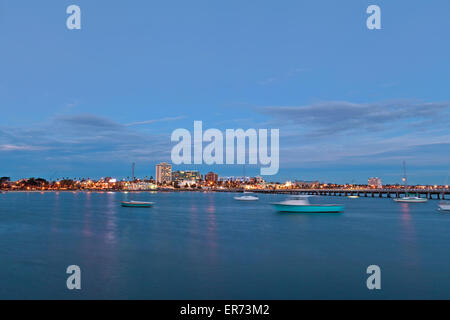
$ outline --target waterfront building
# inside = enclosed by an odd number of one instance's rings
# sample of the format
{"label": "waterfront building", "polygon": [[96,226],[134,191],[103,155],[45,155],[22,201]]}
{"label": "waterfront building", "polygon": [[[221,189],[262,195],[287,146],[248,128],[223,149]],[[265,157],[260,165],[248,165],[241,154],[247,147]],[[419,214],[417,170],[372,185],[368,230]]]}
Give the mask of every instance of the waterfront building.
{"label": "waterfront building", "polygon": [[196,186],[198,186],[198,182],[195,180],[180,180],[182,181],[177,181],[179,187],[184,188]]}
{"label": "waterfront building", "polygon": [[369,187],[382,188],[382,183],[381,179],[377,177],[372,177],[374,178],[369,178],[368,181],[368,185]]}
{"label": "waterfront building", "polygon": [[202,176],[198,171],[194,171],[188,170],[186,171],[176,171],[172,172],[172,181],[179,183],[185,181],[190,181],[196,183],[198,183],[202,181]]}
{"label": "waterfront building", "polygon": [[264,178],[260,177],[262,176],[257,176],[253,179],[255,179],[254,182],[256,184],[264,184],[265,182]]}
{"label": "waterfront building", "polygon": [[163,163],[157,164],[156,167],[156,182],[160,184],[165,183],[170,183],[172,180],[172,165],[164,162]]}
{"label": "waterfront building", "polygon": [[213,172],[208,172],[205,176],[205,180],[207,183],[216,184],[218,181],[218,174],[217,174]]}
{"label": "waterfront building", "polygon": [[298,188],[315,188],[319,187],[320,183],[319,181],[300,181],[296,180],[294,183],[295,187]]}
{"label": "waterfront building", "polygon": [[155,184],[147,182],[132,182],[130,183],[126,183],[126,189],[132,191],[143,191],[154,190],[158,187]]}

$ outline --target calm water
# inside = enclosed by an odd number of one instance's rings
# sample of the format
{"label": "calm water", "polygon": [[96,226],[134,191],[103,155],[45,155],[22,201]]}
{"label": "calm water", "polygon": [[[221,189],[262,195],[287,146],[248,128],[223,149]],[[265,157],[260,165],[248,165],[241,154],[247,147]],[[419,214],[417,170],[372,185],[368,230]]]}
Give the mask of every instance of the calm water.
{"label": "calm water", "polygon": [[[233,299],[424,298],[450,298],[450,215],[437,212],[437,201],[430,201],[425,204],[398,204],[389,199],[370,198],[350,199],[342,197],[317,197],[314,201],[346,204],[346,210],[343,215],[323,215],[278,214],[268,204],[286,197],[281,195],[261,195],[259,202],[242,203],[233,200],[234,193],[143,193],[134,195],[134,200],[156,201],[156,207],[149,209],[123,208],[118,204],[130,195],[119,193],[61,193],[16,193],[0,194],[0,298],[48,298],[76,299],[80,298],[121,299]],[[66,267],[73,264],[80,265],[82,272],[82,290],[77,292],[66,290]],[[372,264],[380,265],[382,272],[382,290],[375,292],[366,289],[366,267]]]}

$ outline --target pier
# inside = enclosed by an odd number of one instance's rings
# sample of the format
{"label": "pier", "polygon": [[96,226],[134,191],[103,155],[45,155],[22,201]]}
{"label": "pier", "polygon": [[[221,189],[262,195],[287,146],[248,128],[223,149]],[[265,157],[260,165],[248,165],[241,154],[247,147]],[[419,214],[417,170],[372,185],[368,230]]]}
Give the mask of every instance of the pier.
{"label": "pier", "polygon": [[252,192],[259,193],[290,194],[288,195],[306,195],[329,196],[356,196],[363,197],[396,198],[404,197],[406,193],[414,194],[418,194],[419,197],[430,199],[441,200],[450,199],[450,189],[408,189],[407,191],[399,189],[355,189],[351,190],[347,189],[295,189],[273,190],[262,189],[264,190],[251,190]]}

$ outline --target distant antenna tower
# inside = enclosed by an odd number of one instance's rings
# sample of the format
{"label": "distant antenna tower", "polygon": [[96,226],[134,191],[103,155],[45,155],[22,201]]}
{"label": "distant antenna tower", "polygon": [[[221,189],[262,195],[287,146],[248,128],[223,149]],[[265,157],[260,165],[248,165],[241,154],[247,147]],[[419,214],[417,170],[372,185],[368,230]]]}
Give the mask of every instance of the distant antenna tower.
{"label": "distant antenna tower", "polygon": [[136,180],[135,179],[135,164],[133,161],[132,166],[132,181]]}
{"label": "distant antenna tower", "polygon": [[403,161],[403,167],[404,175],[403,179],[402,179],[404,183],[405,189],[407,188],[407,183],[406,168],[406,163],[407,162]]}

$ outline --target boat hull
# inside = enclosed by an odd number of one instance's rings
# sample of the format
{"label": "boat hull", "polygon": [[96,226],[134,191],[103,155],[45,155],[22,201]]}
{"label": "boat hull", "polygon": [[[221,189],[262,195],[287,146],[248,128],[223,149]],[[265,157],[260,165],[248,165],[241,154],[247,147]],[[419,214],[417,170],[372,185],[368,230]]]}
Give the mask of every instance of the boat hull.
{"label": "boat hull", "polygon": [[428,201],[429,200],[425,198],[419,199],[410,199],[398,198],[393,200],[396,202],[405,203],[424,203]]}
{"label": "boat hull", "polygon": [[277,204],[273,204],[273,205],[277,211],[281,212],[300,213],[340,213],[344,211],[344,206],[340,205],[293,205]]}
{"label": "boat hull", "polygon": [[141,202],[122,202],[121,205],[123,207],[129,207],[144,208],[148,208],[153,206],[153,203]]}
{"label": "boat hull", "polygon": [[450,211],[450,204],[440,204],[439,206],[439,210],[446,211]]}
{"label": "boat hull", "polygon": [[235,200],[240,201],[258,201],[259,199],[258,197],[248,196],[245,196],[241,197],[234,197]]}

